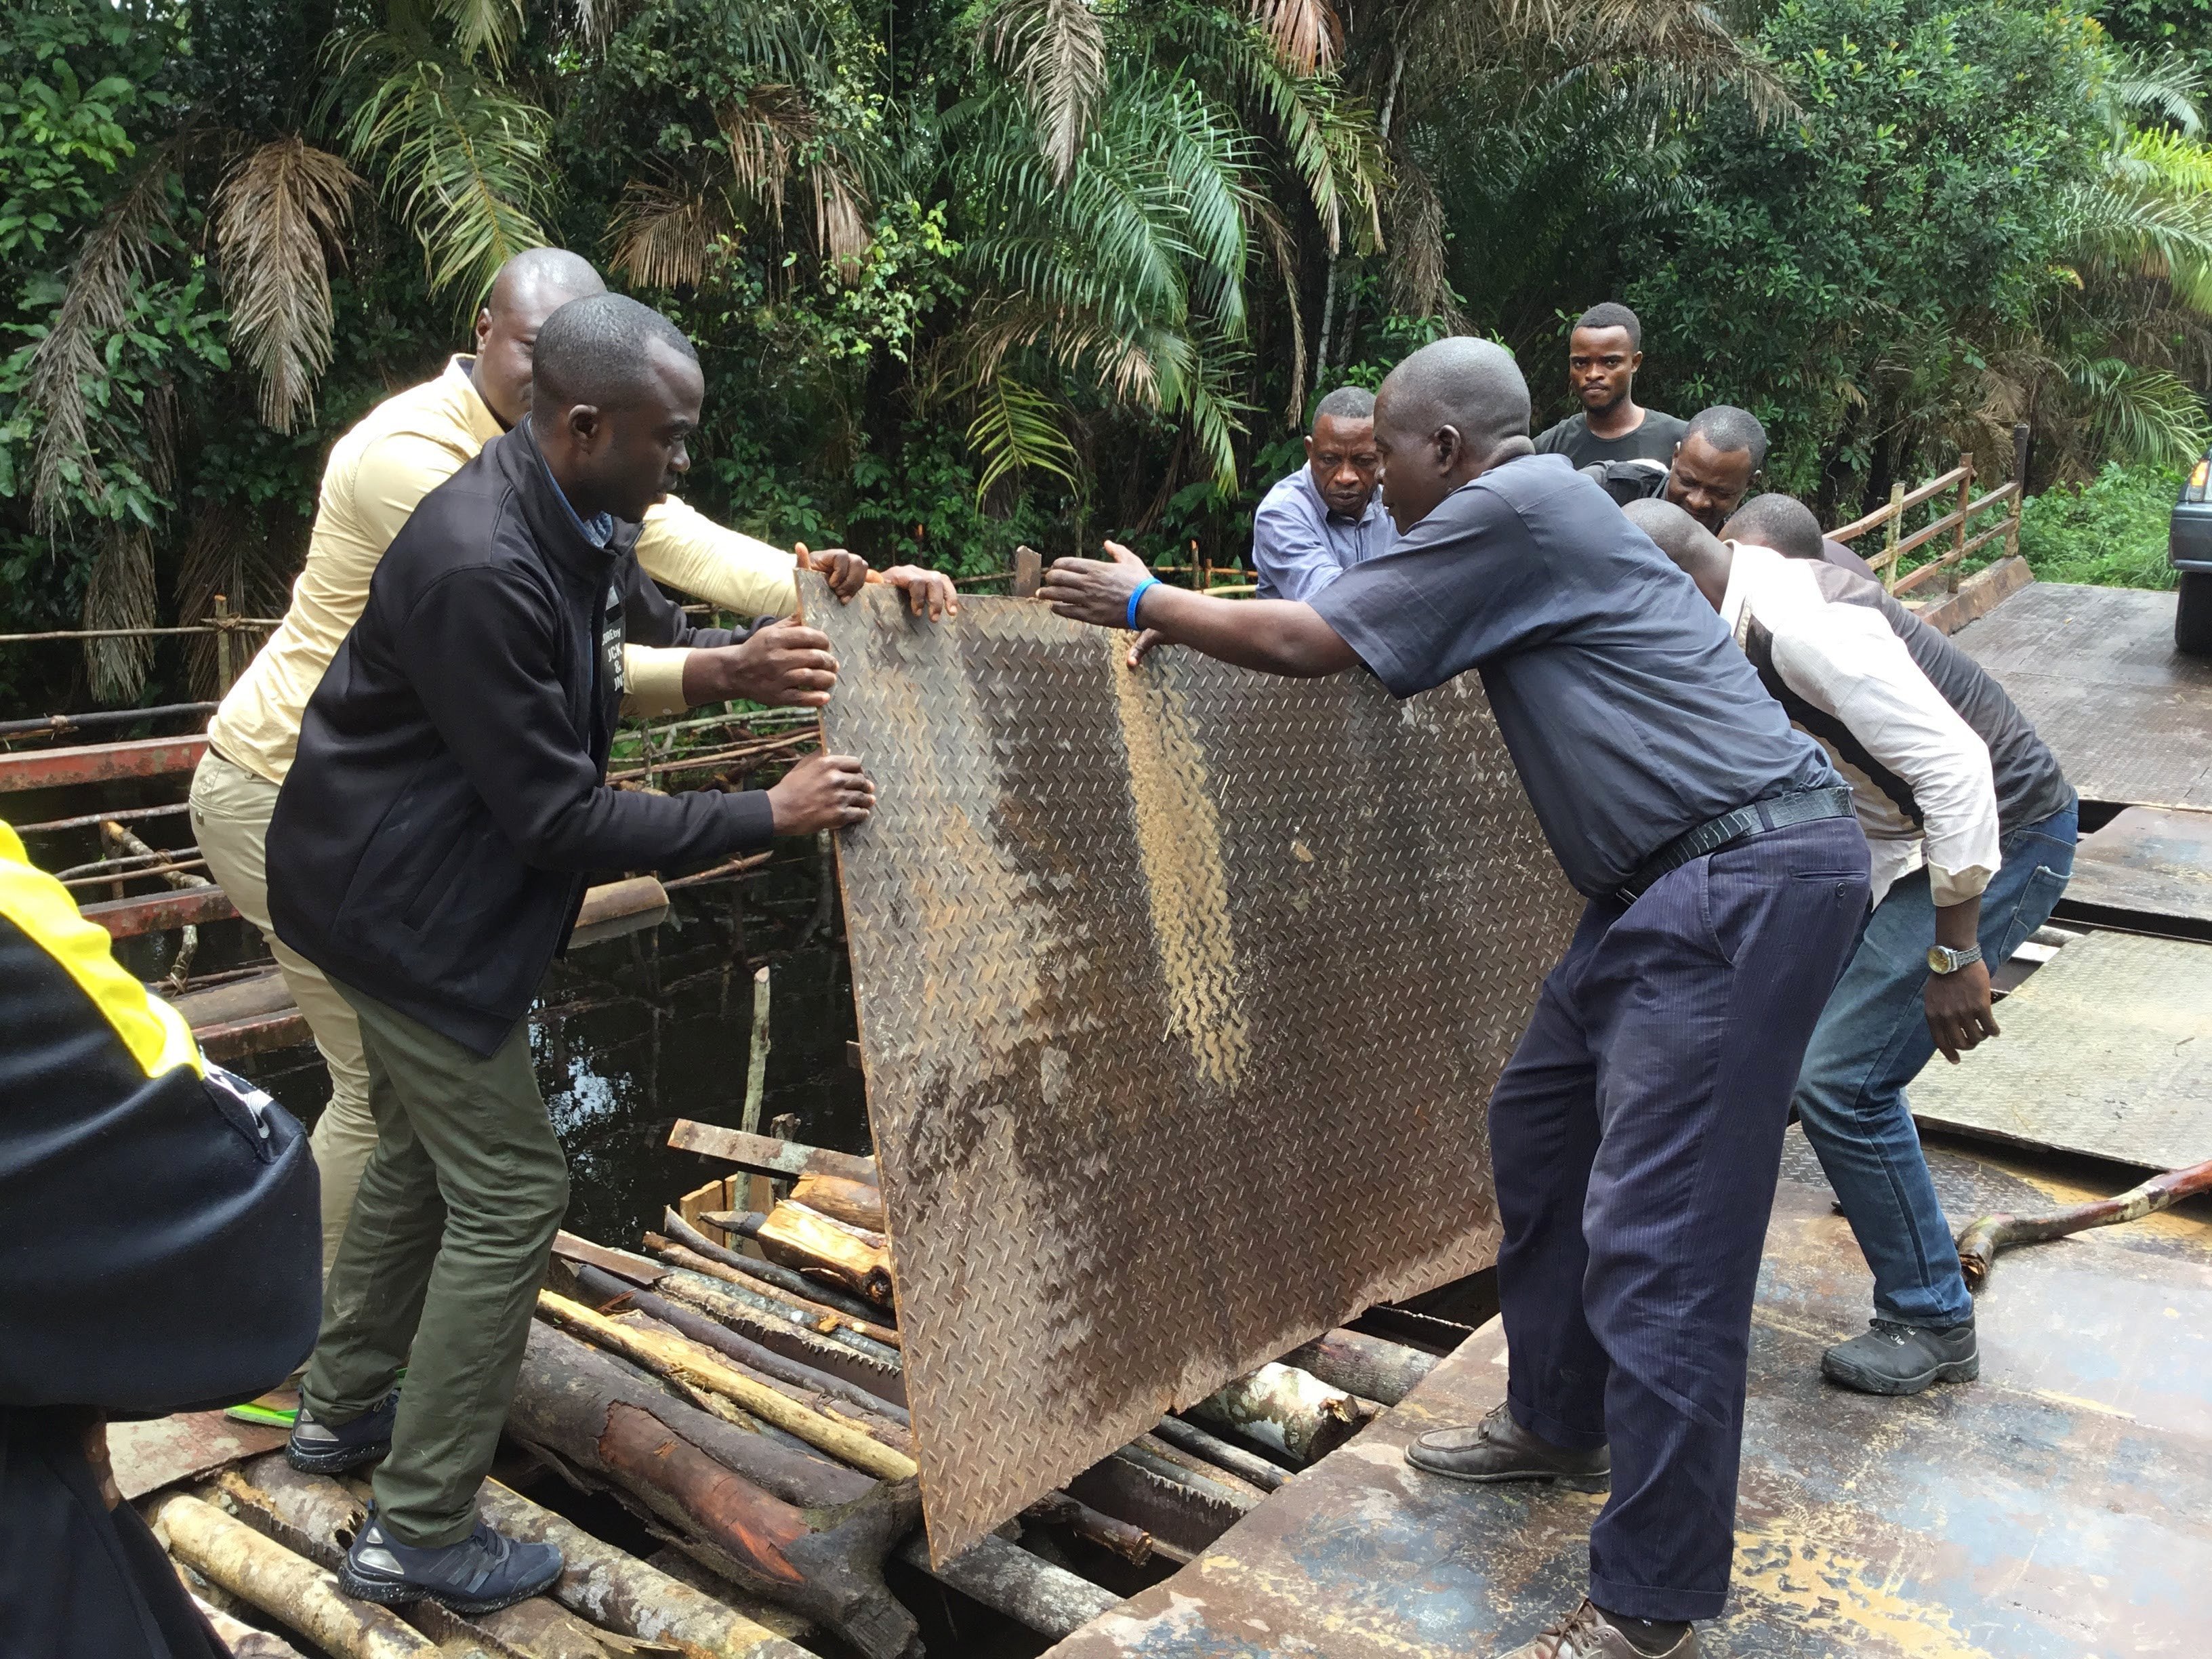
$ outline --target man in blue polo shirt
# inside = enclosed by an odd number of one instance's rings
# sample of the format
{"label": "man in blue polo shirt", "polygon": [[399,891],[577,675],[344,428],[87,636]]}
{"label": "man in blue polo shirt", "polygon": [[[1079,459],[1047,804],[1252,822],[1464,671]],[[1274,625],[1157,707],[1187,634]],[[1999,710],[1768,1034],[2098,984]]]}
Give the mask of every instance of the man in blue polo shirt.
{"label": "man in blue polo shirt", "polygon": [[1376,489],[1381,462],[1374,447],[1373,396],[1361,388],[1346,386],[1320,399],[1305,445],[1307,463],[1274,484],[1262,501],[1254,520],[1253,550],[1259,597],[1308,600],[1343,572],[1386,550],[1395,536]]}
{"label": "man in blue polo shirt", "polygon": [[1386,379],[1375,411],[1385,502],[1401,533],[1391,551],[1345,572],[1309,603],[1224,600],[1157,585],[1133,556],[1056,562],[1042,592],[1060,614],[1105,626],[1151,628],[1170,641],[1263,672],[1306,678],[1364,665],[1401,697],[1476,670],[1546,837],[1589,907],[1492,1097],[1491,1141],[1504,1242],[1498,1267],[1511,1361],[1507,1399],[1478,1425],[1425,1434],[1407,1453],[1418,1468],[1474,1483],[1544,1480],[1613,1493],[1592,1528],[1589,1595],[1508,1659],[1696,1659],[1694,1621],[1718,1614],[1728,1589],[1753,1296],[1792,1088],[1808,1039],[1850,949],[1869,899],[1869,853],[1842,781],[1811,741],[1792,729],[1693,583],[1563,458],[1533,454],[1526,382],[1502,347],[1462,337],[1416,351]]}

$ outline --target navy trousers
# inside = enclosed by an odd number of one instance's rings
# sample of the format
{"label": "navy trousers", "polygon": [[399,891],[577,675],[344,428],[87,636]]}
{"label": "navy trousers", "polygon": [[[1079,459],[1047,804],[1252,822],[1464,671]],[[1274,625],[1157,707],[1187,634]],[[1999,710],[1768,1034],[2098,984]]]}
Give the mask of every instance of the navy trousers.
{"label": "navy trousers", "polygon": [[1869,897],[1868,849],[1855,820],[1840,817],[1770,831],[1664,876],[1631,906],[1601,900],[1589,904],[1492,1098],[1491,1144],[1504,1237],[1498,1267],[1513,1414],[1523,1427],[1565,1448],[1612,1447],[1612,1495],[1591,1530],[1590,1596],[1608,1611],[1662,1621],[1707,1619],[1721,1613],[1729,1584],[1752,1305],[1790,1103],[1805,1047],[1855,941]]}

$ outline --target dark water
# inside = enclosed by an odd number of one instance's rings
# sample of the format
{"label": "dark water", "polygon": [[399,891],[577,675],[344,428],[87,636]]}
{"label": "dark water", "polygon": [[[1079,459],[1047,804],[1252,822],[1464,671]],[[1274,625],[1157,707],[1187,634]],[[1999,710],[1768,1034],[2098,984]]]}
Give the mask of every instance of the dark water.
{"label": "dark water", "polygon": [[[869,1151],[861,1075],[847,1063],[846,1043],[856,1036],[849,969],[832,884],[826,922],[822,921],[822,867],[811,846],[796,846],[744,879],[672,893],[670,914],[659,927],[586,947],[554,964],[532,1021],[539,1085],[572,1167],[568,1229],[605,1243],[635,1249],[642,1231],[658,1229],[663,1206],[731,1167],[665,1145],[678,1117],[735,1127],[740,1123],[750,1040],[754,969],[771,968],[771,1041],[762,1127],[781,1113],[797,1115],[799,1140],[847,1151]],[[327,1096],[327,1079],[313,1048],[263,1054],[239,1066],[308,1122]]]}

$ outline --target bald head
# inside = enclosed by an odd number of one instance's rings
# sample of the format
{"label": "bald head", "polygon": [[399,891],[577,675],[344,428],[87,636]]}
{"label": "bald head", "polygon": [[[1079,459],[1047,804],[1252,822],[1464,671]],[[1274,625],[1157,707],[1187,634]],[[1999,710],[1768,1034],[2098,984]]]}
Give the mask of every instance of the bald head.
{"label": "bald head", "polygon": [[1384,463],[1383,500],[1401,534],[1418,523],[1454,489],[1495,465],[1532,452],[1528,433],[1531,402],[1527,385],[1510,351],[1494,343],[1469,337],[1451,337],[1420,349],[1402,361],[1383,380],[1375,407],[1376,444]]}
{"label": "bald head", "polygon": [[1732,550],[1683,508],[1656,497],[1633,501],[1622,507],[1623,514],[1678,566],[1689,574],[1717,610],[1724,595],[1733,562]]}
{"label": "bald head", "polygon": [[1812,510],[1793,497],[1771,491],[1748,500],[1728,521],[1721,532],[1727,538],[1767,547],[1791,557],[1816,561],[1823,558],[1822,532]]}
{"label": "bald head", "polygon": [[512,427],[529,411],[532,392],[532,356],[537,337],[547,318],[571,300],[604,294],[605,282],[587,260],[565,249],[538,248],[514,255],[500,268],[476,323],[477,351],[471,378],[489,409],[505,425]]}

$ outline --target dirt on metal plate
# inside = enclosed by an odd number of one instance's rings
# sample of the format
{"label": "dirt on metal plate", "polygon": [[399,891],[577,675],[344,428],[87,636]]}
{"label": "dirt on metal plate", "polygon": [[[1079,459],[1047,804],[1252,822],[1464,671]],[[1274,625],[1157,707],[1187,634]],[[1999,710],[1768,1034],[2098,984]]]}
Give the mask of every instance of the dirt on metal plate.
{"label": "dirt on metal plate", "polygon": [[908,1380],[932,1548],[941,1561],[1176,1408],[1379,1300],[1412,1294],[1489,1264],[1498,1237],[1484,1125],[1487,1093],[1580,909],[1540,836],[1478,685],[1471,678],[1401,704],[1363,672],[1287,683],[1167,649],[1135,673],[1121,665],[1128,636],[1062,622],[1035,601],[968,598],[950,626],[909,617],[896,593],[872,588],[846,606],[804,576],[807,618],[831,635],[842,681],[823,722],[831,750],[862,756],[880,788],[875,817],[841,839],[842,878],[875,1142],[885,1185]]}

